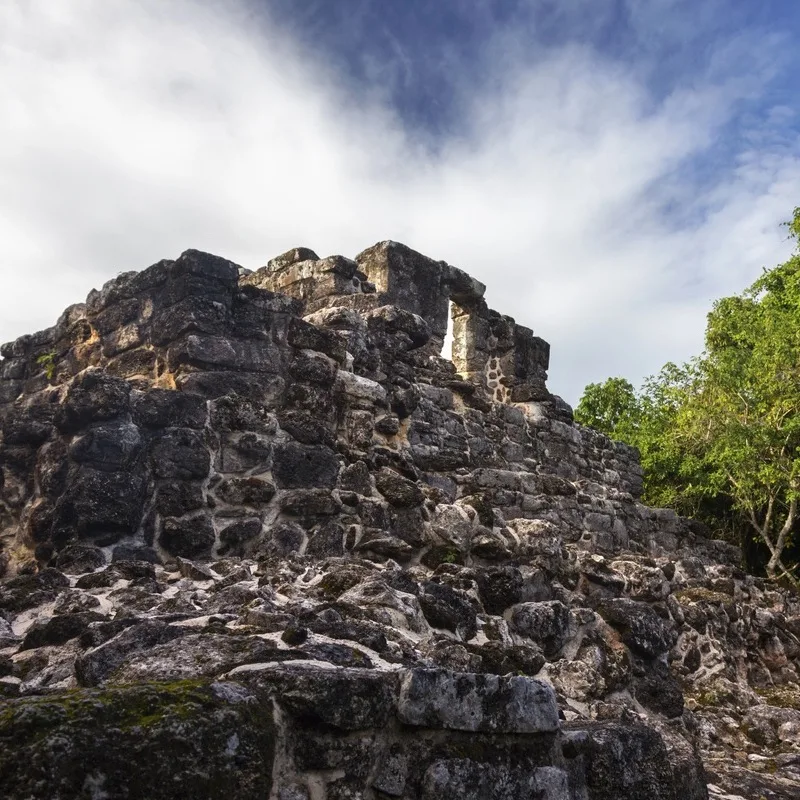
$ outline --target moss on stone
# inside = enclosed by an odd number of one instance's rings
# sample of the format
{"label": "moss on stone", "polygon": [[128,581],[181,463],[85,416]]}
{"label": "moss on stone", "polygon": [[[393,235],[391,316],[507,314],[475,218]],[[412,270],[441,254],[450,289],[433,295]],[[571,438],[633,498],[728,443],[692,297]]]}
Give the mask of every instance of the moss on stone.
{"label": "moss on stone", "polygon": [[684,604],[699,602],[704,602],[712,604],[730,603],[732,599],[731,595],[701,587],[691,587],[689,588],[680,590],[674,593],[674,597],[679,603]]}
{"label": "moss on stone", "polygon": [[788,686],[780,686],[756,691],[770,706],[790,708],[800,711],[800,688]]}
{"label": "moss on stone", "polygon": [[274,729],[270,705],[255,701],[229,702],[213,691],[210,684],[193,680],[76,690],[43,697],[24,697],[0,705],[0,796],[55,800],[84,796],[87,785],[97,785],[108,797],[157,800],[188,797],[209,798],[228,796],[251,798],[268,796],[271,783],[270,771],[274,752]]}

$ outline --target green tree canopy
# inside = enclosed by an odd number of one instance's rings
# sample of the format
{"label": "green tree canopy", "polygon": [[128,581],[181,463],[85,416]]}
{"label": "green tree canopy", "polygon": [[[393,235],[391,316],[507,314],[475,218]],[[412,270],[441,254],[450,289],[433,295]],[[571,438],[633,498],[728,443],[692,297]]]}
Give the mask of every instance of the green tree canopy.
{"label": "green tree canopy", "polygon": [[[750,530],[769,552],[765,570],[770,578],[784,577],[797,582],[784,558],[798,524],[800,492],[800,250],[796,247],[789,260],[765,272],[741,294],[717,300],[708,316],[704,354],[684,365],[667,364],[658,375],[647,380],[639,393],[624,378],[612,378],[602,384],[589,384],[576,410],[576,420],[639,448],[645,473],[645,501],[654,505],[667,505],[687,515],[698,516],[718,529]],[[800,243],[800,208],[795,208],[789,231],[796,244]]]}

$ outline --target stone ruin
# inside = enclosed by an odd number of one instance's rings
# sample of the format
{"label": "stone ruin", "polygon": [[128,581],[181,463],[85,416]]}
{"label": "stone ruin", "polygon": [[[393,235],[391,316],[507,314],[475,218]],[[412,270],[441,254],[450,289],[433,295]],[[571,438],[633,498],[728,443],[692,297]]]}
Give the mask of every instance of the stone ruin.
{"label": "stone ruin", "polygon": [[[713,782],[793,793],[800,771],[789,742],[800,725],[788,707],[774,732],[763,691],[796,687],[800,655],[798,602],[740,571],[737,549],[707,537],[700,525],[639,503],[643,477],[635,450],[574,423],[570,407],[546,388],[550,346],[529,329],[486,306],[484,286],[461,270],[394,242],[380,242],[352,259],[297,248],[253,272],[197,250],[118,277],[65,311],[54,327],[0,348],[0,589],[0,703],[0,791],[10,797],[186,797],[218,797],[332,800],[339,798],[443,798],[571,800],[675,799],[730,797]],[[750,765],[706,773],[702,764],[725,762],[733,745],[703,730],[701,695],[711,690],[750,707],[750,725],[787,754],[777,778]],[[106,729],[116,730],[128,751],[157,765],[132,783],[126,758],[110,754]],[[24,722],[33,707],[42,720],[34,738]],[[440,356],[452,317],[452,361]]]}

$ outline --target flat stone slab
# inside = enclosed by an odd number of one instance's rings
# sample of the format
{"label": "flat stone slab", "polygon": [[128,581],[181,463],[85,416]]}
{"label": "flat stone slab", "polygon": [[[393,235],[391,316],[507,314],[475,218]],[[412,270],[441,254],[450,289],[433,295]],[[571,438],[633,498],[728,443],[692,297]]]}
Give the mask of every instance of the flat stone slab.
{"label": "flat stone slab", "polygon": [[552,687],[536,679],[516,676],[506,677],[484,674],[462,673],[431,669],[416,669],[408,672],[402,680],[398,704],[398,716],[403,723],[416,726],[475,732],[506,733],[555,733],[559,726],[557,702]]}

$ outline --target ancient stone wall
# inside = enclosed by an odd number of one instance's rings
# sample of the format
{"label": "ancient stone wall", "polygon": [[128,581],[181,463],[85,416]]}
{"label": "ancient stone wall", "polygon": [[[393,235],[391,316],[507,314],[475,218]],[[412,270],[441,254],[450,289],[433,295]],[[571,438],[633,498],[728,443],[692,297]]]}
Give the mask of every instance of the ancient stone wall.
{"label": "ancient stone wall", "polygon": [[[757,692],[790,692],[800,673],[798,602],[740,571],[736,548],[705,538],[699,525],[639,503],[643,477],[635,450],[575,424],[569,406],[546,389],[549,345],[512,319],[487,308],[483,286],[458,268],[384,241],[350,259],[297,248],[253,272],[196,250],[113,280],[65,312],[53,328],[0,347],[0,669],[0,794],[53,799],[93,791],[139,797],[106,731],[114,731],[134,761],[155,765],[141,784],[142,797],[229,796],[295,800],[430,798],[573,800],[705,800],[707,793],[698,747],[728,776],[726,785],[775,786],[750,770],[725,767],[745,735],[729,729],[735,716],[763,747],[781,748],[787,793],[764,796],[794,799],[793,751],[800,711],[768,706]],[[454,321],[453,359],[440,357],[449,308]],[[698,718],[709,695],[727,704],[718,714]]]}
{"label": "ancient stone wall", "polygon": [[[222,259],[194,252],[115,279],[64,314],[54,328],[3,346],[0,417],[3,433],[3,534],[9,552],[39,547],[44,555],[77,537],[104,546],[142,544],[187,557],[250,552],[255,547],[281,547],[323,556],[357,551],[409,563],[446,557],[461,561],[524,558],[547,524],[557,526],[591,550],[633,544],[653,553],[690,534],[684,521],[636,504],[642,476],[633,450],[574,424],[568,407],[544,388],[548,346],[526,329],[486,308],[482,286],[460,270],[385,241],[350,261],[342,257],[321,258],[298,248],[251,275]],[[457,324],[454,364],[438,356],[451,297]]]}

